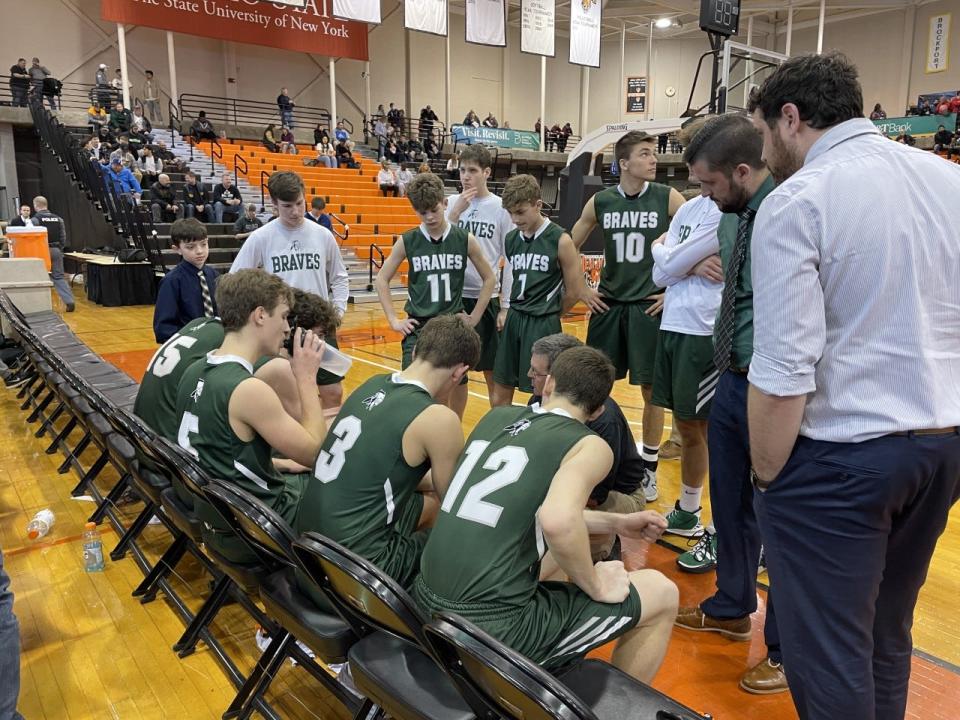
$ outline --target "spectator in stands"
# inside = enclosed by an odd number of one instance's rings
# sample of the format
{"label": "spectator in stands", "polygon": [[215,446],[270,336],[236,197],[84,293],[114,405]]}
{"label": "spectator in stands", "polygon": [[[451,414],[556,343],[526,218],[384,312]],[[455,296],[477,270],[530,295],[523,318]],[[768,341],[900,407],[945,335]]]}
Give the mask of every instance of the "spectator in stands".
{"label": "spectator in stands", "polygon": [[152,126],[150,122],[144,115],[142,106],[137,105],[134,110],[131,119],[131,129],[137,132],[149,142],[153,141]]}
{"label": "spectator in stands", "polygon": [[85,151],[88,153],[90,159],[94,162],[99,163],[102,159],[101,155],[102,147],[101,142],[98,136],[94,135],[88,139],[84,146]]}
{"label": "spectator in stands", "polygon": [[425,160],[427,156],[419,140],[415,138],[411,138],[407,143],[406,152],[406,158],[408,161],[419,162]]}
{"label": "spectator in stands", "polygon": [[19,209],[19,213],[8,223],[8,226],[21,227],[32,226],[31,217],[31,207],[27,204],[22,204]]}
{"label": "spectator in stands", "polygon": [[330,216],[325,211],[326,202],[322,197],[316,196],[311,200],[311,209],[305,215],[306,218],[328,229],[332,234],[333,230]]}
{"label": "spectator in stands", "polygon": [[[121,68],[116,68],[114,77],[111,83],[112,93],[115,100],[122,100],[123,96],[123,85]],[[132,84],[128,79],[127,84],[128,91],[133,88]]]}
{"label": "spectator in stands", "polygon": [[107,75],[107,65],[102,63],[98,67],[95,76],[95,85],[91,96],[95,96],[102,107],[106,107],[109,105],[111,94],[110,84]]}
{"label": "spectator in stands", "polygon": [[157,161],[150,147],[144,147],[140,152],[140,157],[139,164],[141,172],[141,184],[145,187],[150,187],[158,180],[161,174],[162,164],[158,165]]}
{"label": "spectator in stands", "polygon": [[166,147],[163,141],[157,140],[151,148],[159,166],[165,172],[187,173],[188,167],[183,159],[176,156]]}
{"label": "spectator in stands", "polygon": [[[44,94],[44,80],[52,75],[46,67],[41,65],[38,57],[32,58],[32,64],[28,71],[31,79],[31,93],[40,103]],[[51,110],[57,109],[54,95],[47,95],[49,105]]]}
{"label": "spectator in stands", "polygon": [[280,147],[281,153],[298,155],[298,150],[292,130],[288,127],[283,127],[281,131],[281,136]]}
{"label": "spectator in stands", "polygon": [[950,131],[946,130],[945,126],[941,124],[934,136],[934,152],[940,152],[948,149],[951,144],[953,139],[953,135]]}
{"label": "spectator in stands", "polygon": [[280,146],[276,137],[276,128],[275,124],[271,123],[264,130],[261,141],[262,145],[270,152],[280,152]]}
{"label": "spectator in stands", "polygon": [[251,203],[244,206],[244,214],[236,220],[234,227],[235,239],[239,241],[244,241],[254,231],[263,226],[263,222],[257,217],[256,213],[257,209],[255,204]]}
{"label": "spectator in stands", "polygon": [[440,153],[440,149],[435,139],[431,136],[425,139],[423,148],[428,160],[432,160],[438,157]]}
{"label": "spectator in stands", "polygon": [[200,111],[197,118],[192,124],[190,130],[190,134],[197,140],[202,140],[206,139],[217,140],[217,133],[211,121],[207,119],[205,111]]}
{"label": "spectator in stands", "polygon": [[459,152],[455,152],[448,160],[446,164],[446,174],[449,179],[459,179],[460,156]]}
{"label": "spectator in stands", "polygon": [[423,173],[427,173],[432,172],[430,165],[426,162],[422,162],[418,167],[417,174]]}
{"label": "spectator in stands", "polygon": [[538,117],[535,123],[534,128],[535,133],[538,135],[541,133],[541,129],[542,125],[541,122],[541,118]]}
{"label": "spectator in stands", "polygon": [[223,174],[221,183],[215,186],[213,193],[214,222],[221,225],[224,221],[225,215],[229,215],[231,223],[241,215],[242,196],[238,188],[234,187],[232,177],[228,172]]}
{"label": "spectator in stands", "polygon": [[177,201],[177,195],[168,175],[160,174],[156,182],[150,189],[151,209],[155,223],[166,222],[172,222],[181,217],[183,212],[182,207]]}
{"label": "spectator in stands", "polygon": [[874,108],[869,117],[872,120],[881,120],[887,118],[887,114],[882,108],[880,103],[876,103]]}
{"label": "spectator in stands", "polygon": [[171,227],[171,245],[182,261],[162,279],[158,290],[153,322],[156,341],[162,344],[196,318],[217,316],[216,292],[217,272],[206,264],[210,252],[206,228],[194,218],[176,220]]}
{"label": "spectator in stands", "polygon": [[381,168],[378,173],[377,180],[380,189],[385,197],[390,194],[397,198],[399,192],[398,181],[397,176],[387,159],[381,160]]}
{"label": "spectator in stands", "polygon": [[503,129],[511,129],[510,122],[508,121],[504,121],[501,127]]}
{"label": "spectator in stands", "polygon": [[348,140],[344,143],[338,143],[335,148],[338,167],[345,167],[355,169],[360,167],[359,163],[354,159],[352,151],[354,143]]}
{"label": "spectator in stands", "polygon": [[426,105],[420,112],[420,118],[419,136],[423,142],[432,137],[435,123],[440,120],[430,105]]}
{"label": "spectator in stands", "polygon": [[33,201],[35,214],[31,222],[34,226],[46,228],[48,245],[51,259],[51,278],[55,289],[66,307],[66,312],[73,312],[75,308],[75,301],[70,285],[65,279],[63,263],[63,253],[69,246],[64,219],[49,211],[47,199],[43,196],[36,196]]}
{"label": "spectator in stands", "polygon": [[403,111],[395,107],[394,103],[390,103],[386,118],[389,125],[398,130],[402,129],[403,121]]}
{"label": "spectator in stands", "polygon": [[657,154],[666,154],[669,140],[669,133],[660,133],[657,137]]}
{"label": "spectator in stands", "polygon": [[318,122],[313,132],[314,141],[314,145],[320,143],[321,135],[327,134],[328,136],[327,130]]}
{"label": "spectator in stands", "polygon": [[25,58],[19,58],[17,63],[10,68],[10,79],[9,83],[12,99],[12,105],[16,107],[26,107],[30,88],[31,76],[30,72],[27,68]]}
{"label": "spectator in stands", "polygon": [[280,114],[281,124],[288,127],[293,128],[294,124],[293,112],[295,105],[289,95],[287,87],[283,87],[280,94],[277,98],[277,103]]}
{"label": "spectator in stands", "polygon": [[101,142],[102,146],[101,155],[107,154],[108,155],[113,145],[115,140],[110,128],[106,125],[102,125],[98,130],[97,135]]}
{"label": "spectator in stands", "polygon": [[568,141],[573,132],[571,124],[568,121],[563,127],[558,138],[558,148],[560,152],[565,152]]}
{"label": "spectator in stands", "polygon": [[208,197],[202,183],[198,179],[197,174],[189,170],[186,174],[186,181],[182,193],[182,202],[184,210],[184,216],[187,218],[196,218],[205,223],[210,221],[210,215]]}
{"label": "spectator in stands", "polygon": [[396,175],[397,182],[397,186],[399,190],[399,194],[402,198],[406,196],[406,185],[413,179],[414,175],[410,169],[406,165],[401,165],[399,171]]}
{"label": "spectator in stands", "polygon": [[937,104],[936,109],[936,114],[941,115],[948,115],[950,112],[950,99],[946,96],[941,96]]}
{"label": "spectator in stands", "polygon": [[92,131],[96,132],[100,127],[108,122],[108,117],[106,112],[100,104],[98,100],[93,100],[87,111],[87,119]]}
{"label": "spectator in stands", "polygon": [[334,133],[334,139],[338,142],[344,142],[350,139],[350,134],[346,129],[343,120],[342,120],[337,123]]}
{"label": "spectator in stands", "polygon": [[487,117],[482,122],[483,127],[494,128],[499,128],[499,123],[493,114],[489,112]]}
{"label": "spectator in stands", "polygon": [[926,116],[931,114],[931,109],[929,101],[924,97],[920,97],[917,107],[917,115],[922,116]]}
{"label": "spectator in stands", "polygon": [[401,162],[403,159],[403,154],[399,147],[399,143],[392,133],[387,140],[386,146],[382,156],[392,162],[397,163]]}
{"label": "spectator in stands", "polygon": [[473,109],[470,109],[464,119],[463,125],[477,128],[481,126],[481,123],[478,116]]}
{"label": "spectator in stands", "polygon": [[388,127],[382,118],[377,118],[374,123],[373,130],[374,137],[376,138],[378,149],[378,157],[382,157],[384,154],[389,132]]}
{"label": "spectator in stands", "polygon": [[158,84],[154,81],[154,73],[150,70],[145,70],[145,80],[142,88],[144,109],[148,112],[151,120],[155,120],[164,121],[160,110],[159,103],[160,93]]}
{"label": "spectator in stands", "polygon": [[325,131],[321,136],[319,141],[316,146],[316,165],[322,165],[328,168],[337,168],[336,151]]}
{"label": "spectator in stands", "polygon": [[141,180],[142,174],[136,158],[131,150],[127,136],[121,136],[118,147],[111,152],[111,162],[115,157],[119,158],[124,168],[130,171],[136,178],[139,184]]}
{"label": "spectator in stands", "polygon": [[114,106],[114,110],[110,113],[109,126],[115,133],[128,133],[132,125],[132,114],[124,106],[122,101],[117,101]]}
{"label": "spectator in stands", "polygon": [[949,104],[949,112],[952,114],[960,114],[960,91],[957,91],[956,95],[950,99]]}
{"label": "spectator in stands", "polygon": [[556,123],[550,127],[546,134],[547,152],[553,151],[558,141],[561,131],[560,125]]}

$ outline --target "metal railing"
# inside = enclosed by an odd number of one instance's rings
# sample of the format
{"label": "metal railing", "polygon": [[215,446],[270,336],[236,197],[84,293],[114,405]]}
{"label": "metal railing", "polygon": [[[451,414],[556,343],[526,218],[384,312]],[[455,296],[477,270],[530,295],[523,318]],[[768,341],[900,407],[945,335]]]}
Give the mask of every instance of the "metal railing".
{"label": "metal railing", "polygon": [[[179,113],[184,120],[197,117],[200,111],[204,111],[207,119],[214,123],[237,125],[265,126],[271,123],[280,124],[281,117],[279,108],[276,103],[192,94],[181,94],[178,99]],[[295,127],[312,127],[318,124],[330,130],[331,124],[331,115],[328,109],[297,105],[292,112]]]}
{"label": "metal railing", "polygon": [[235,166],[234,169],[234,184],[239,186],[239,173],[238,173],[241,163],[243,167],[243,174],[246,175],[249,171],[248,161],[238,153],[235,153],[233,158]]}
{"label": "metal railing", "polygon": [[[177,107],[172,100],[168,100],[167,106],[168,108],[169,128],[171,136],[171,147],[175,147],[176,142],[176,138],[180,133],[180,117]],[[192,147],[191,149],[191,160],[192,158]]]}
{"label": "metal railing", "polygon": [[265,189],[271,173],[261,170],[260,175],[259,181],[261,198],[261,212],[265,212]]}
{"label": "metal railing", "polygon": [[[372,292],[374,288],[373,278],[374,274],[374,267],[377,267],[378,271],[382,267],[385,260],[385,256],[382,250],[375,243],[371,243],[369,247],[370,255],[369,260],[367,292]],[[376,252],[379,257],[379,262],[376,261],[374,257],[374,252]]]}
{"label": "metal railing", "polygon": [[211,168],[211,176],[216,176],[216,159],[223,159],[223,151],[222,147],[218,141],[209,138],[210,146]]}
{"label": "metal railing", "polygon": [[122,101],[122,93],[110,86],[98,86],[93,84],[70,82],[60,82],[59,88],[55,88],[56,78],[49,77],[44,85],[39,86],[31,81],[26,86],[26,94],[21,94],[19,88],[24,86],[15,84],[10,75],[0,75],[0,104],[27,107],[29,99],[37,96],[37,87],[43,87],[39,94],[45,104],[54,109],[87,110],[94,100],[100,101],[102,107],[109,112],[110,108],[118,101]]}
{"label": "metal railing", "polygon": [[327,213],[333,222],[334,220],[343,226],[343,232],[340,232],[333,226],[333,233],[338,240],[338,244],[342,246],[344,242],[348,239],[350,230],[349,229],[349,225],[340,217],[333,213]]}

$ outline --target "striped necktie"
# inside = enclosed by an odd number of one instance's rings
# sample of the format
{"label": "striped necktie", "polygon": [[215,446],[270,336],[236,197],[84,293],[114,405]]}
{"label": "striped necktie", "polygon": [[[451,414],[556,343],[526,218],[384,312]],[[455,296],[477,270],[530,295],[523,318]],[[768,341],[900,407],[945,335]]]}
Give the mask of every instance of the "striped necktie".
{"label": "striped necktie", "polygon": [[725,274],[721,305],[715,324],[714,361],[717,369],[722,375],[730,366],[735,324],[736,289],[746,255],[750,226],[756,211],[748,207],[738,214],[739,220],[735,244]]}
{"label": "striped necktie", "polygon": [[199,270],[198,273],[205,317],[214,317],[214,312],[212,299],[207,281],[203,270]]}

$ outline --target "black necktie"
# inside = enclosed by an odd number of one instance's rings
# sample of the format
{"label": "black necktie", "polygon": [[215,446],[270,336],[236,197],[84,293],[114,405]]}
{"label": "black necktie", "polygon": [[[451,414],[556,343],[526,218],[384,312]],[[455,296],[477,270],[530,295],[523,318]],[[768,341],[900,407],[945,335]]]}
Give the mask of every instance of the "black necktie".
{"label": "black necktie", "polygon": [[746,208],[738,214],[739,220],[734,248],[724,275],[724,285],[721,304],[715,324],[714,361],[717,369],[721,374],[730,367],[735,324],[736,290],[742,268],[745,260],[751,222],[756,212],[754,209]]}
{"label": "black necktie", "polygon": [[213,317],[214,313],[211,296],[208,284],[202,269],[198,273],[201,291],[205,317]]}

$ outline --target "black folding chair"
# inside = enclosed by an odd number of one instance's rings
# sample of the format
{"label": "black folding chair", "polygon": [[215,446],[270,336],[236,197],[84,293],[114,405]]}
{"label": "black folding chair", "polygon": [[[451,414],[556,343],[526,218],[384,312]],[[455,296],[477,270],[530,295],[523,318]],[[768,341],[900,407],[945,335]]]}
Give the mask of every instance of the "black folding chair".
{"label": "black folding chair", "polygon": [[269,645],[264,651],[255,668],[223,717],[248,718],[256,701],[264,696],[273,678],[288,657],[293,657],[357,718],[367,718],[374,704],[368,700],[359,703],[340,683],[335,681],[297,646],[298,639],[328,664],[346,662],[348,650],[357,640],[350,626],[339,617],[322,611],[313,600],[298,588],[296,575],[297,565],[292,546],[296,536],[285,520],[260,500],[231,484],[220,480],[214,480],[203,488],[205,495],[216,510],[257,555],[268,574],[260,581],[259,594],[268,614],[280,625],[279,632],[272,633]]}
{"label": "black folding chair", "polygon": [[354,626],[356,634],[364,636],[349,651],[351,673],[358,688],[384,710],[389,716],[398,720],[471,720],[475,715],[434,659],[423,635],[425,618],[412,598],[392,579],[368,561],[318,533],[308,532],[293,544],[294,552],[303,569],[329,596],[343,617]]}
{"label": "black folding chair", "polygon": [[493,713],[493,717],[521,720],[703,720],[710,717],[700,715],[656,690],[634,679],[608,663],[597,660],[585,660],[574,665],[557,678],[519,653],[507,647],[465,619],[452,613],[439,613],[426,628],[426,636],[440,658],[446,671],[468,698],[479,699],[483,704],[475,707],[475,711]]}

